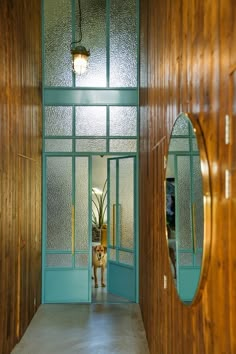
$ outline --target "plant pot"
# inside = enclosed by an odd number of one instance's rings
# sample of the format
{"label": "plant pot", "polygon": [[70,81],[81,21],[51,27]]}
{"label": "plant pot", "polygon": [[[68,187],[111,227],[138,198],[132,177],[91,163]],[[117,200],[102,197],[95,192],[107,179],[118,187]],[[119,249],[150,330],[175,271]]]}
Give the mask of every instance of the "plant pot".
{"label": "plant pot", "polygon": [[107,230],[106,228],[102,228],[101,231],[101,244],[106,247],[107,247]]}
{"label": "plant pot", "polygon": [[92,242],[101,242],[101,229],[99,229],[95,227],[93,227],[92,230]]}

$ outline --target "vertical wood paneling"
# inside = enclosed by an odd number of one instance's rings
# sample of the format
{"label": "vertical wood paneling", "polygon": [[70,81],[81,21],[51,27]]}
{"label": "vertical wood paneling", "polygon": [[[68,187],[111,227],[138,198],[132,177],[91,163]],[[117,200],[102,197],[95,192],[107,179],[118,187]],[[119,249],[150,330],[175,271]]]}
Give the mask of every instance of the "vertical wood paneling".
{"label": "vertical wood paneling", "polygon": [[[236,247],[235,235],[236,221],[235,215],[236,211],[235,145],[236,77],[235,73],[236,63],[236,6],[233,0],[220,1],[168,0],[164,1],[158,0],[141,1],[141,13],[140,123],[140,250],[140,303],[151,354],[222,354],[236,354],[235,328],[236,324]],[[186,306],[181,303],[176,292],[169,266],[165,234],[164,205],[164,167],[163,160],[167,153],[167,148],[173,123],[180,112],[189,112],[197,118],[204,134],[209,161],[212,195],[212,236],[210,248],[210,261],[206,281],[200,301],[192,306]],[[225,145],[225,114],[231,114],[231,144]],[[231,181],[231,196],[225,199],[225,169],[230,171]],[[167,276],[168,289],[163,289],[163,275]]]}
{"label": "vertical wood paneling", "polygon": [[16,1],[0,0],[0,67],[2,68],[0,78],[0,300],[0,353],[8,354],[22,335],[40,303],[41,283],[40,279],[41,269],[40,263],[41,247],[41,112],[41,8],[40,1],[14,0]]}

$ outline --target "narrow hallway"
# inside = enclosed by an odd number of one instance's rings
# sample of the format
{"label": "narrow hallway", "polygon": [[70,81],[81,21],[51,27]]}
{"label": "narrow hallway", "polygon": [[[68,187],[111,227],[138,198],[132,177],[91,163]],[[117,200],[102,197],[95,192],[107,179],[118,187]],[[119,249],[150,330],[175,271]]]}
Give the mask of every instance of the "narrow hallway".
{"label": "narrow hallway", "polygon": [[12,354],[49,354],[53,353],[60,354],[73,354],[77,353],[82,354],[148,354],[149,352],[139,307],[139,304],[95,304],[91,305],[87,304],[49,304],[41,306],[30,324],[25,334],[19,343],[12,352]]}

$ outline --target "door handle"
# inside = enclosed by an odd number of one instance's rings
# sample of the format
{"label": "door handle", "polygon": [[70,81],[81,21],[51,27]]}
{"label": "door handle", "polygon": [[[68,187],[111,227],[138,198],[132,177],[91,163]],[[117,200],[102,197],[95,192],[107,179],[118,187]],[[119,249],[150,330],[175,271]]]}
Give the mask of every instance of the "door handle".
{"label": "door handle", "polygon": [[75,209],[74,205],[72,205],[72,209],[71,222],[72,223],[71,226],[72,231],[71,234],[71,241],[72,255],[74,255],[75,251]]}
{"label": "door handle", "polygon": [[116,204],[113,204],[113,221],[112,230],[113,232],[112,237],[113,235],[112,240],[112,247],[116,246],[115,245],[116,233]]}

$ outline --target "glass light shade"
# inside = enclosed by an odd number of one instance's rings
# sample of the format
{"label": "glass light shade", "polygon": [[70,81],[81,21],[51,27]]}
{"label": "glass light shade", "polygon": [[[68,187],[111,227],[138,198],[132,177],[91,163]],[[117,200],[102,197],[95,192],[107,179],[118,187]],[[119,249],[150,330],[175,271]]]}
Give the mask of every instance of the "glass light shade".
{"label": "glass light shade", "polygon": [[86,72],[88,64],[88,57],[86,55],[78,54],[74,54],[73,57],[73,70],[76,74],[80,75]]}
{"label": "glass light shade", "polygon": [[73,70],[76,74],[80,75],[86,72],[88,64],[88,59],[90,55],[90,52],[86,50],[86,48],[82,46],[79,46],[74,49],[71,50],[72,58],[72,62]]}

